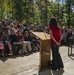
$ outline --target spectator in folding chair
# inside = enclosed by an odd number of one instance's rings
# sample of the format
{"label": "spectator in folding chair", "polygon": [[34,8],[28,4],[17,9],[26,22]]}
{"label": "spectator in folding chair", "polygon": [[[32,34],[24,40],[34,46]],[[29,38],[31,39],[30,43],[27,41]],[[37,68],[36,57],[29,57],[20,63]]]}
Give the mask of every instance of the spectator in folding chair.
{"label": "spectator in folding chair", "polygon": [[10,52],[9,45],[8,47],[9,37],[6,37],[5,33],[3,31],[2,33],[2,39],[4,46],[4,56],[8,56]]}
{"label": "spectator in folding chair", "polygon": [[24,51],[25,49],[25,53],[29,53],[29,55],[32,51],[31,45],[30,38],[28,31],[25,31],[24,36],[23,49]]}
{"label": "spectator in folding chair", "polygon": [[26,30],[27,31],[29,32],[29,28],[27,24],[24,24],[23,30],[23,34],[24,36]]}
{"label": "spectator in folding chair", "polygon": [[4,55],[4,45],[2,39],[3,38],[2,33],[2,29],[0,32],[0,55],[1,53],[3,57]]}
{"label": "spectator in folding chair", "polygon": [[17,53],[17,45],[18,39],[17,35],[16,35],[14,30],[11,30],[11,35],[10,33],[9,37],[11,41],[12,48],[13,52],[13,55],[16,55]]}
{"label": "spectator in folding chair", "polygon": [[64,32],[63,30],[62,37],[61,44],[66,45],[67,45],[67,30],[65,30]]}
{"label": "spectator in folding chair", "polygon": [[24,36],[23,38],[22,30],[18,30],[17,35],[19,44],[18,45],[18,49],[17,50],[19,51],[16,53],[20,52],[18,53],[23,53],[22,50],[22,41],[24,41]]}
{"label": "spectator in folding chair", "polygon": [[67,35],[67,39],[66,37],[67,41],[68,46],[69,45],[70,39],[69,39],[72,35],[72,31],[73,30],[69,29]]}
{"label": "spectator in folding chair", "polygon": [[0,53],[1,51],[3,58],[4,56],[4,45],[0,37]]}
{"label": "spectator in folding chair", "polygon": [[37,36],[34,36],[31,30],[29,32],[31,45],[32,49],[33,53],[34,52],[40,49],[39,42],[37,38],[35,37]]}
{"label": "spectator in folding chair", "polygon": [[72,30],[72,35],[74,41],[74,27]]}

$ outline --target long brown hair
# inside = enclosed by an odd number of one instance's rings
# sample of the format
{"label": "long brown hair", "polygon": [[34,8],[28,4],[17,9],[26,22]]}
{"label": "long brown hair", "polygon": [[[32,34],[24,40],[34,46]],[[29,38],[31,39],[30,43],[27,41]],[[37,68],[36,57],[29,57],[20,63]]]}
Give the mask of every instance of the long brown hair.
{"label": "long brown hair", "polygon": [[54,17],[53,17],[50,19],[49,26],[53,26],[51,25],[58,27],[57,23],[57,19]]}

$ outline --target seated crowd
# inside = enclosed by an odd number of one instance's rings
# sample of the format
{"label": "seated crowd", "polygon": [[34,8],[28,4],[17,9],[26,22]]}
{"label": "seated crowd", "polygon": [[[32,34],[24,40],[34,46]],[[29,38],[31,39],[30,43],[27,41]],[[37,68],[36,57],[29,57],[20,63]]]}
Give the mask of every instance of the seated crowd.
{"label": "seated crowd", "polygon": [[33,35],[32,33],[33,29],[30,29],[32,28],[25,24],[20,23],[22,24],[18,23],[20,22],[14,21],[4,20],[0,20],[0,54],[3,56],[7,56],[11,53],[13,54],[11,55],[23,54],[27,55],[25,54],[31,54],[31,53],[39,50],[39,42],[40,42],[39,38]]}
{"label": "seated crowd", "polygon": [[[31,24],[30,25],[21,23],[17,22],[19,21],[14,21],[4,20],[0,19],[0,54],[3,56],[7,56],[11,53],[13,54],[11,55],[23,54],[27,55],[25,54],[31,54],[31,53],[36,51],[40,49],[39,42],[40,44],[40,39],[32,34],[32,31],[40,32],[44,32],[43,31],[49,34],[48,27],[44,26],[46,27],[43,27],[36,25],[35,26]],[[69,43],[69,39],[73,40],[74,38],[71,37],[74,37],[74,29],[68,28],[61,28],[62,36],[61,46],[62,45],[68,45]]]}
{"label": "seated crowd", "polygon": [[61,44],[63,45],[67,45],[67,46],[71,43],[69,42],[73,43],[74,37],[74,29],[72,28],[65,28],[63,29],[62,30],[62,39]]}

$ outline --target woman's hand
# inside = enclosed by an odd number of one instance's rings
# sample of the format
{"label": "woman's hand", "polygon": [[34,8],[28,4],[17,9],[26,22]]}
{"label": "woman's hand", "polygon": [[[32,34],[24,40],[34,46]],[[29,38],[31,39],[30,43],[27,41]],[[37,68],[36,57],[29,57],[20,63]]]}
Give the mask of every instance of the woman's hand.
{"label": "woman's hand", "polygon": [[60,42],[55,43],[58,45],[60,45]]}

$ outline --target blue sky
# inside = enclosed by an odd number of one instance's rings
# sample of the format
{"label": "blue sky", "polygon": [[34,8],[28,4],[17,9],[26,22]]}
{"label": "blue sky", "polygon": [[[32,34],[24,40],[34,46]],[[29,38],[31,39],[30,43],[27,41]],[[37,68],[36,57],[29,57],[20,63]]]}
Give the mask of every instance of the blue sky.
{"label": "blue sky", "polygon": [[[53,2],[58,1],[59,1],[59,2],[64,4],[65,2],[65,0],[48,0],[51,1],[55,1]],[[35,3],[37,0],[34,0]]]}
{"label": "blue sky", "polygon": [[55,1],[53,2],[58,1],[61,3],[65,3],[65,0],[48,0],[51,1]]}

